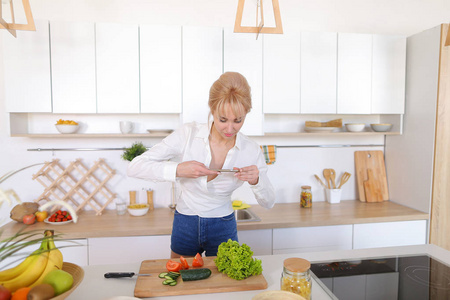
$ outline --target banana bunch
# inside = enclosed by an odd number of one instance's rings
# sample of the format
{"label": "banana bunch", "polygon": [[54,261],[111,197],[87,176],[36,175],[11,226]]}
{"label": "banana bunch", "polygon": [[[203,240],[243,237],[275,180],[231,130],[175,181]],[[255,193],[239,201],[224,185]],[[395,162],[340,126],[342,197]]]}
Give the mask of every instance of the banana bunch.
{"label": "banana bunch", "polygon": [[0,284],[7,288],[12,293],[22,287],[33,287],[41,283],[46,275],[51,271],[55,269],[62,269],[63,261],[63,257],[61,251],[55,247],[53,236],[53,231],[46,230],[45,233],[46,238],[43,239],[39,248],[31,254],[20,264],[12,268],[0,272]]}

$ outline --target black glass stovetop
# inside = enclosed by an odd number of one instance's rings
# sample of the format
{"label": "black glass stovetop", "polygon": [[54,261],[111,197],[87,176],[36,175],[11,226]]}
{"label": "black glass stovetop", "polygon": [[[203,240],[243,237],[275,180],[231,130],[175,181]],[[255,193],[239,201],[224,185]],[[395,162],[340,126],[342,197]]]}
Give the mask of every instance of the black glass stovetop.
{"label": "black glass stovetop", "polygon": [[404,256],[368,259],[353,261],[338,261],[315,263],[311,265],[311,270],[314,274],[329,290],[337,299],[344,300],[438,300],[450,300],[450,267],[426,255],[420,255],[416,256]]}

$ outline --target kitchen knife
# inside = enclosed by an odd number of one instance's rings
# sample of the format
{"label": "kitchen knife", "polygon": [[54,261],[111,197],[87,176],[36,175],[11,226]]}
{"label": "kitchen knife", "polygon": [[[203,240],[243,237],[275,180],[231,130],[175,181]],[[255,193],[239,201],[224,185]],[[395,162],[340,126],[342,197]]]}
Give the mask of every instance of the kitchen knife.
{"label": "kitchen knife", "polygon": [[239,170],[225,169],[211,169],[212,171],[223,172],[239,172]]}
{"label": "kitchen knife", "polygon": [[119,278],[128,277],[130,278],[134,276],[151,276],[151,274],[137,274],[133,272],[107,272],[109,273],[105,273],[104,276],[106,278]]}

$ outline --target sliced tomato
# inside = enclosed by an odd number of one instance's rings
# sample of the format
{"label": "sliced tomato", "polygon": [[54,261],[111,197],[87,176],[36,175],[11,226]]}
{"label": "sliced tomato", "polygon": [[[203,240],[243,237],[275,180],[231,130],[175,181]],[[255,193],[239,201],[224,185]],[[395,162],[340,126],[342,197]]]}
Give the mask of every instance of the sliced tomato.
{"label": "sliced tomato", "polygon": [[182,267],[182,269],[189,269],[189,265],[186,259],[182,256],[180,256],[180,260]]}
{"label": "sliced tomato", "polygon": [[169,272],[179,272],[182,268],[182,267],[181,263],[174,261],[170,260],[166,263],[166,267]]}
{"label": "sliced tomato", "polygon": [[194,267],[202,267],[204,264],[202,257],[199,253],[197,253],[194,258],[192,265]]}

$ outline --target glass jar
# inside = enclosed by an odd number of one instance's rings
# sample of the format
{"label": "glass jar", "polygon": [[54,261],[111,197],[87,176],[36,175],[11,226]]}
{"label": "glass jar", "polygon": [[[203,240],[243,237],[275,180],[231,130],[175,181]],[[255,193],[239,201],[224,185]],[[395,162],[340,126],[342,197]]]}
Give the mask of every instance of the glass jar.
{"label": "glass jar", "polygon": [[307,300],[311,300],[311,289],[310,262],[304,259],[300,258],[289,258],[284,260],[282,277],[281,278],[281,290],[286,291],[292,292],[299,295],[303,297]]}
{"label": "glass jar", "polygon": [[303,207],[308,208],[312,206],[312,198],[311,187],[309,186],[302,186],[301,197],[301,207]]}

